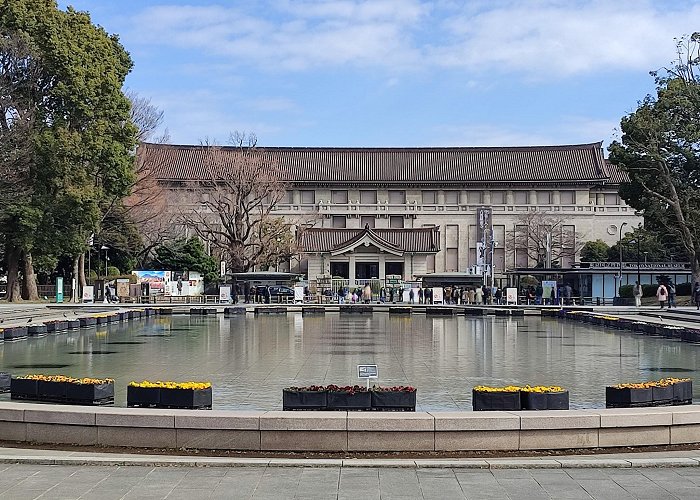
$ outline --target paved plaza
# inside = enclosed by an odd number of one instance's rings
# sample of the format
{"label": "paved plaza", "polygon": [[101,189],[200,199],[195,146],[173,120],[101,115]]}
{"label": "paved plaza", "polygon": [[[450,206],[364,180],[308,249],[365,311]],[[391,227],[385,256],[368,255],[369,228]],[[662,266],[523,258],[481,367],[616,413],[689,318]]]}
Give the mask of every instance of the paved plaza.
{"label": "paved plaza", "polygon": [[367,467],[286,467],[264,466],[232,467],[176,467],[6,464],[0,466],[0,498],[16,500],[27,499],[159,499],[369,499],[546,499],[550,498],[591,499],[700,499],[700,467],[658,468],[485,469]]}

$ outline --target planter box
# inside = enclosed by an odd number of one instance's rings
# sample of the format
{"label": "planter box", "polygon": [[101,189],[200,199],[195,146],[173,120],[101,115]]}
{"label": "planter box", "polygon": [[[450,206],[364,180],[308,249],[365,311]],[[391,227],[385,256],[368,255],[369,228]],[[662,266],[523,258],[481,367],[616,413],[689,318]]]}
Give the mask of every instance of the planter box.
{"label": "planter box", "polygon": [[0,393],[5,393],[10,392],[11,382],[11,376],[9,373],[5,372],[0,372]]}
{"label": "planter box", "polygon": [[283,410],[325,410],[327,406],[327,391],[292,391],[284,389],[283,392]]}
{"label": "planter box", "polygon": [[45,335],[48,333],[47,325],[41,324],[43,325],[32,325],[28,327],[28,334],[32,336]]}
{"label": "planter box", "polygon": [[27,326],[21,327],[13,327],[4,329],[3,334],[4,340],[9,341],[22,339],[27,337],[28,331]]}
{"label": "planter box", "polygon": [[678,382],[672,385],[673,391],[673,404],[676,405],[692,404],[693,396],[692,381],[688,380],[689,381]]}
{"label": "planter box", "polygon": [[97,325],[101,325],[109,323],[109,317],[105,316],[100,316],[96,318],[96,323]]}
{"label": "planter box", "polygon": [[158,405],[160,401],[160,388],[148,388],[129,386],[127,388],[127,407],[154,407]]}
{"label": "planter box", "polygon": [[656,406],[671,405],[673,401],[673,385],[662,387],[652,387],[652,400],[654,405]]}
{"label": "planter box", "polygon": [[71,385],[67,382],[58,382],[39,380],[38,383],[38,396],[40,400],[51,401],[65,401],[67,392],[68,385]]}
{"label": "planter box", "polygon": [[651,406],[653,403],[652,388],[646,388],[637,389],[627,388],[606,387],[606,407],[618,408],[629,407],[634,407]]}
{"label": "planter box", "polygon": [[38,380],[16,378],[12,377],[10,388],[11,395],[11,399],[19,399],[38,400]]}
{"label": "planter box", "polygon": [[73,320],[69,320],[68,323],[68,328],[71,329],[79,329],[81,325],[80,321],[79,319],[75,319]]}
{"label": "planter box", "polygon": [[519,411],[521,408],[521,399],[520,392],[479,392],[472,390],[472,406],[474,411],[498,410]]}
{"label": "planter box", "polygon": [[371,395],[369,391],[365,392],[357,392],[352,394],[347,392],[335,392],[329,391],[327,394],[327,410],[371,410]]}
{"label": "planter box", "polygon": [[84,318],[79,318],[80,326],[82,327],[86,327],[95,326],[97,321],[95,317],[88,317]]}
{"label": "planter box", "polygon": [[107,382],[100,384],[78,384],[72,383],[68,384],[66,395],[67,402],[71,404],[79,404],[96,405],[109,404],[114,402],[114,382]]}
{"label": "planter box", "polygon": [[416,403],[417,391],[370,391],[371,397],[371,406],[373,410],[388,411],[415,411]]}
{"label": "planter box", "polygon": [[521,409],[526,410],[569,410],[569,392],[567,391],[552,393],[542,393],[521,391]]}
{"label": "planter box", "polygon": [[212,387],[205,389],[172,389],[160,388],[160,400],[157,406],[161,408],[205,409],[211,409],[212,405]]}

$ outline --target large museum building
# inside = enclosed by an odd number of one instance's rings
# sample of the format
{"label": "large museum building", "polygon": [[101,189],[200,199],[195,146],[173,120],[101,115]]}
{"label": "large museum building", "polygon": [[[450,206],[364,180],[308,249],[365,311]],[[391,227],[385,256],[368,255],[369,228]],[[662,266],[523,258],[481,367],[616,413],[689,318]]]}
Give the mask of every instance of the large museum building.
{"label": "large museum building", "polygon": [[[605,160],[601,143],[575,145],[534,147],[371,148],[256,148],[274,162],[288,186],[285,197],[276,207],[274,212],[295,221],[305,221],[312,227],[299,233],[302,254],[288,263],[285,270],[305,273],[311,282],[321,276],[338,276],[354,282],[393,275],[409,282],[433,274],[479,274],[489,265],[497,279],[507,272],[536,265],[526,247],[527,239],[517,236],[524,231],[523,220],[529,212],[549,213],[565,221],[559,229],[577,237],[578,243],[600,239],[611,245],[617,242],[622,222],[630,230],[643,221],[617,194],[625,175]],[[141,144],[140,153],[156,159],[158,181],[174,191],[177,200],[189,200],[189,206],[178,205],[178,210],[198,210],[196,182],[204,179],[204,146]],[[563,256],[557,264],[569,268],[577,259],[577,255]],[[181,190],[190,190],[189,196],[182,195]],[[201,187],[201,196],[206,196],[206,189]]]}

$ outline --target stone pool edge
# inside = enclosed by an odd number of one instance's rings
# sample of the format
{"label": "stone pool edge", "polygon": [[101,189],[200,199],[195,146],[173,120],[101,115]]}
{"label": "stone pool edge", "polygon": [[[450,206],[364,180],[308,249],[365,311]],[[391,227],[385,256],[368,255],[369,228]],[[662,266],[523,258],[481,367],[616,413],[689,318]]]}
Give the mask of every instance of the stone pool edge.
{"label": "stone pool edge", "polygon": [[700,443],[700,405],[648,408],[547,411],[427,412],[412,413],[253,411],[214,410],[206,411],[66,406],[0,401],[0,442],[122,447],[129,448],[200,449],[244,451],[317,452],[401,452],[530,451],[658,446]]}

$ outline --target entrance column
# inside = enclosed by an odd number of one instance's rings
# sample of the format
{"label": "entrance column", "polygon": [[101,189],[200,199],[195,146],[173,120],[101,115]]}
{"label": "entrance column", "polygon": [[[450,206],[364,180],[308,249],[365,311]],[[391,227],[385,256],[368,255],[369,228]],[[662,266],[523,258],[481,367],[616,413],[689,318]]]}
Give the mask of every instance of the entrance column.
{"label": "entrance column", "polygon": [[386,276],[385,269],[385,254],[381,252],[378,256],[378,263],[379,267],[378,278],[383,281],[384,281]]}
{"label": "entrance column", "polygon": [[350,252],[349,257],[349,287],[353,288],[355,287],[356,271],[355,254],[352,252]]}

